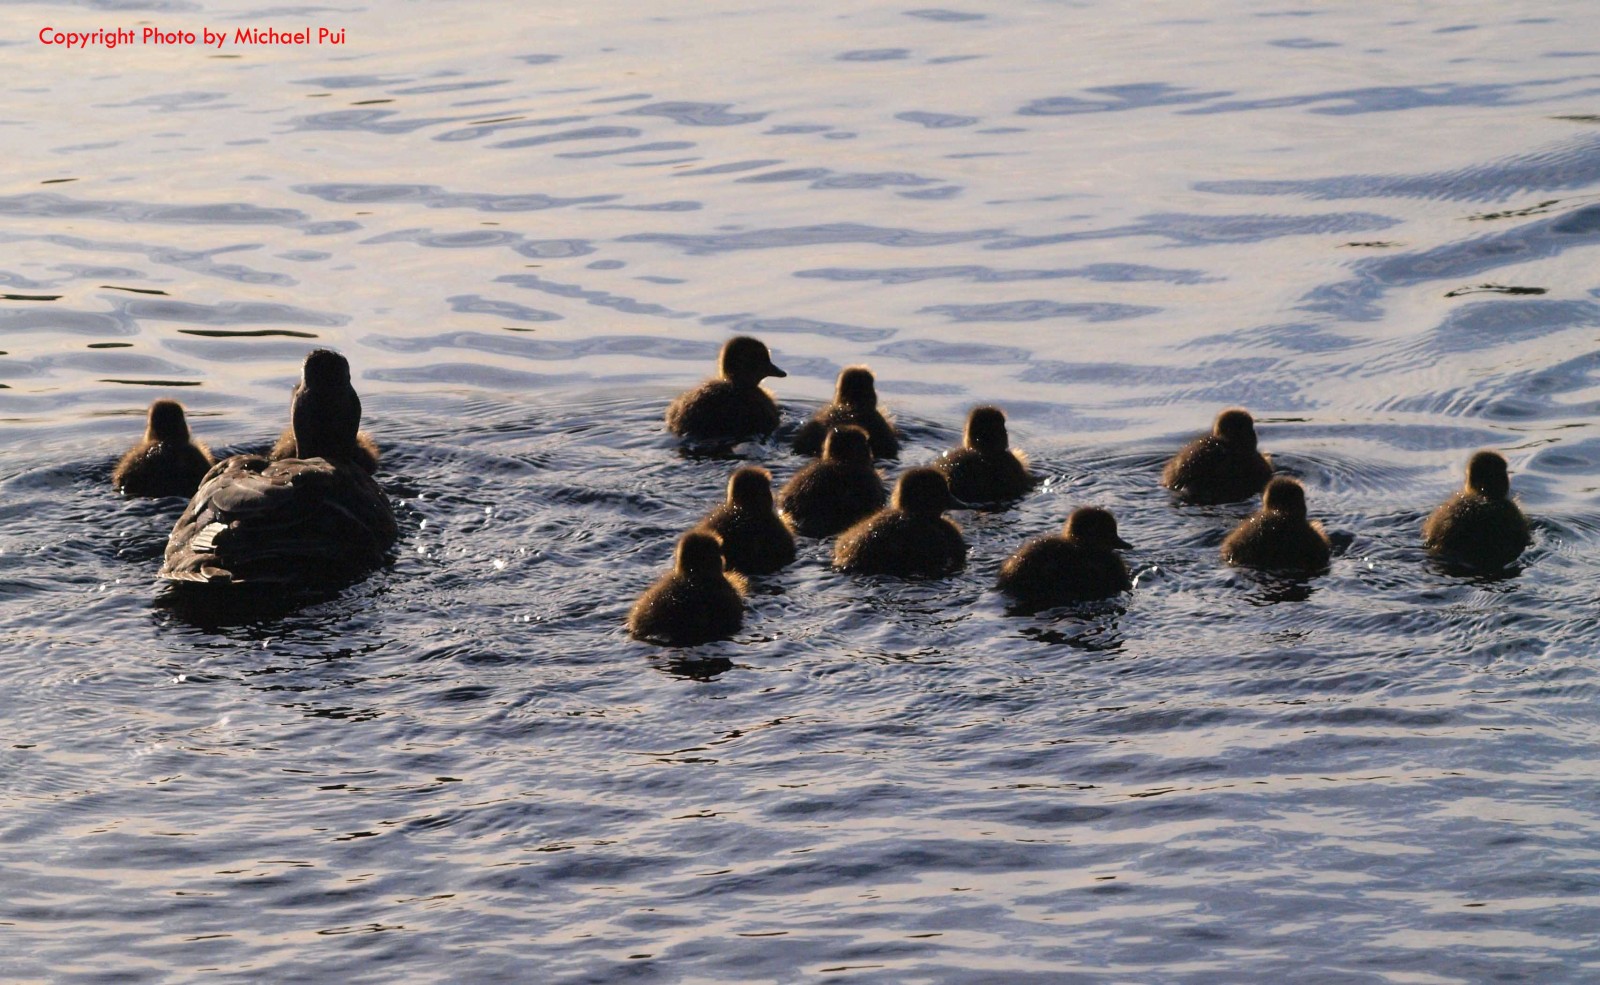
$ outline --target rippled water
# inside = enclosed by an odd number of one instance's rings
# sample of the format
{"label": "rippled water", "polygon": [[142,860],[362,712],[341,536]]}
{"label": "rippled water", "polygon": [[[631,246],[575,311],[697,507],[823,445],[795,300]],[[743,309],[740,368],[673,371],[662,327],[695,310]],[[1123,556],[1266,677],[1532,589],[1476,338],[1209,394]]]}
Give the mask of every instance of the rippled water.
{"label": "rippled water", "polygon": [[[1600,10],[1587,3],[1006,3],[937,8],[850,4],[468,3],[295,8],[153,2],[8,4],[0,225],[0,722],[1,978],[61,982],[281,981],[1588,982],[1600,975],[1600,681],[1595,674],[1600,281]],[[681,456],[659,417],[735,331],[761,335],[790,376],[774,383],[791,426],[827,396],[839,367],[869,361],[910,438],[899,466],[926,462],[954,441],[969,405],[997,400],[1049,482],[1012,512],[959,514],[973,549],[960,578],[912,584],[834,575],[815,541],[792,568],[756,583],[739,639],[676,652],[628,640],[625,609],[668,561],[674,538],[715,502],[733,462]],[[115,498],[107,476],[155,396],[179,396],[202,437],[223,450],[262,449],[280,428],[301,357],[320,344],[349,354],[404,528],[393,566],[291,611],[212,620],[172,606],[152,577],[180,503]],[[1265,582],[1218,567],[1216,545],[1245,507],[1179,508],[1154,483],[1163,457],[1235,402],[1259,413],[1263,441],[1345,546],[1329,574],[1305,584]],[[1011,617],[988,586],[1004,554],[1087,502],[1116,511],[1139,584],[1121,603]],[[1463,579],[1425,561],[1417,528],[1480,446],[1505,450],[1537,540],[1511,577]],[[347,28],[344,48],[64,51],[36,44],[37,28],[144,24]],[[801,463],[776,440],[739,449],[784,478]]]}

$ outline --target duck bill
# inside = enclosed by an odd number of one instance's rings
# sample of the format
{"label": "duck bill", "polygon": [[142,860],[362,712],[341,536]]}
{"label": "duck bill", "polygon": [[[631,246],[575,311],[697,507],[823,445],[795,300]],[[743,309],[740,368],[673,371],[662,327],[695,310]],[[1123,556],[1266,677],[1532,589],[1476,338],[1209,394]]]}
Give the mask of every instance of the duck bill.
{"label": "duck bill", "polygon": [[769,377],[782,378],[787,377],[787,373],[781,369],[769,363],[765,376]]}
{"label": "duck bill", "polygon": [[1115,538],[1115,543],[1117,547],[1124,549],[1131,549],[1135,546],[1119,536]]}

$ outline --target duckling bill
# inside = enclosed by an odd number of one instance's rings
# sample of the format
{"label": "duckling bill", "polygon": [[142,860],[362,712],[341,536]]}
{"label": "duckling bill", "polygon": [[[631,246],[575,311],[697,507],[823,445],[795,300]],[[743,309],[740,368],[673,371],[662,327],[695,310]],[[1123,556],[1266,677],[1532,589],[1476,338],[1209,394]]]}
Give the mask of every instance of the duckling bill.
{"label": "duckling bill", "polygon": [[1528,520],[1510,493],[1509,471],[1505,458],[1497,452],[1485,450],[1475,453],[1469,461],[1464,487],[1430,515],[1423,527],[1423,541],[1430,553],[1437,557],[1485,569],[1503,568],[1515,561],[1531,541]]}

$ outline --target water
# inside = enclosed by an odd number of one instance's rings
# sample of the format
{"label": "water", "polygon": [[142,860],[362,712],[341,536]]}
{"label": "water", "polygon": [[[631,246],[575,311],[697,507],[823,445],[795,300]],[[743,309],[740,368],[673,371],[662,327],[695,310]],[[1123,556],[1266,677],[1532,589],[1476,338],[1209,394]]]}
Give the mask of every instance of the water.
{"label": "water", "polygon": [[[1013,3],[953,6],[554,3],[519,11],[489,3],[269,10],[236,3],[9,4],[0,301],[0,720],[4,720],[0,978],[60,982],[294,981],[1587,982],[1600,973],[1597,771],[1595,329],[1600,323],[1600,15],[1590,4]],[[659,417],[735,331],[761,335],[790,376],[774,383],[791,425],[826,397],[841,366],[869,361],[909,437],[901,465],[926,462],[954,441],[968,406],[998,400],[1048,482],[1013,512],[961,515],[973,552],[960,578],[917,584],[836,576],[813,541],[793,568],[757,583],[738,639],[680,652],[628,641],[621,620],[736,463],[680,456]],[[178,505],[111,496],[108,475],[156,395],[184,399],[198,434],[223,451],[262,449],[279,430],[300,358],[319,344],[349,355],[404,529],[392,567],[297,610],[215,621],[172,607],[152,578]],[[1245,507],[1177,508],[1154,483],[1162,459],[1229,403],[1257,411],[1264,447],[1308,486],[1312,511],[1346,544],[1329,573],[1304,585],[1265,582],[1218,567],[1216,545]],[[1123,602],[1015,618],[988,587],[1004,554],[1087,502],[1116,511],[1139,585]],[[1426,562],[1417,529],[1479,446],[1506,452],[1536,540],[1510,578],[1462,579]],[[344,48],[60,50],[36,44],[36,28],[143,24],[346,28]],[[777,441],[739,449],[784,479],[800,463]]]}

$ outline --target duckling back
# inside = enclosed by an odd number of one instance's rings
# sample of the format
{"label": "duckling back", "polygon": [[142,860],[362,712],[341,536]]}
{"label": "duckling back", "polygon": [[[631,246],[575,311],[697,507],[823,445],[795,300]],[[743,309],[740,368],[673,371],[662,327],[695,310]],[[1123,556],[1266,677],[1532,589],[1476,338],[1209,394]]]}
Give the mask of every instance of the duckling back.
{"label": "duckling back", "polygon": [[1224,540],[1221,546],[1221,558],[1229,565],[1305,573],[1319,571],[1327,567],[1331,556],[1331,545],[1320,524],[1308,519],[1303,486],[1294,480],[1279,476],[1269,483],[1263,497],[1262,508],[1240,523]]}
{"label": "duckling back", "polygon": [[742,627],[744,582],[736,574],[730,578],[724,571],[720,544],[714,534],[697,529],[681,536],[676,550],[674,567],[641,595],[629,613],[627,627],[631,635],[638,639],[674,646],[686,646],[730,638]]}
{"label": "duckling back", "polygon": [[1509,475],[1505,459],[1496,452],[1480,451],[1470,460],[1465,487],[1434,511],[1423,525],[1423,540],[1430,553],[1438,557],[1486,569],[1503,568],[1516,560],[1531,541],[1528,521],[1518,505],[1509,495]]}
{"label": "duckling back", "polygon": [[1030,609],[1071,602],[1107,598],[1132,588],[1129,569],[1115,548],[1132,546],[1118,536],[1116,524],[1110,513],[1100,508],[1086,507],[1075,511],[1069,519],[1062,534],[1038,538],[1025,544],[1002,564],[997,581],[998,588]]}
{"label": "duckling back", "polygon": [[1034,487],[1036,480],[1028,468],[1024,457],[1010,449],[1003,411],[996,407],[986,406],[973,409],[969,415],[963,446],[946,452],[932,464],[946,475],[952,496],[967,504],[990,504],[1007,502],[1021,497]]}
{"label": "duckling back", "polygon": [[904,473],[897,484],[893,505],[861,521],[839,535],[835,545],[834,563],[840,570],[908,577],[943,577],[964,568],[967,546],[958,525],[941,515],[951,502],[943,475],[933,468],[917,468]]}
{"label": "duckling back", "polygon": [[864,430],[855,426],[831,429],[825,440],[822,458],[805,466],[790,479],[780,494],[780,507],[799,534],[812,537],[826,537],[840,532],[882,508],[889,497],[883,478],[873,465],[868,436]]}
{"label": "duckling back", "polygon": [[1269,460],[1259,452],[1253,418],[1243,409],[1231,408],[1218,415],[1211,434],[1196,439],[1169,460],[1163,471],[1161,484],[1186,501],[1199,504],[1216,504],[1247,499],[1261,491],[1271,477],[1272,468]]}
{"label": "duckling back", "polygon": [[147,413],[147,427],[143,440],[124,454],[115,467],[112,476],[112,486],[125,495],[143,497],[192,496],[214,463],[214,458],[205,446],[191,437],[182,404],[169,398],[153,401]]}
{"label": "duckling back", "polygon": [[739,469],[730,477],[726,501],[706,516],[700,525],[719,537],[726,569],[748,575],[769,574],[787,565],[795,559],[796,547],[793,532],[775,510],[770,484],[770,473],[764,468],[746,466]]}
{"label": "duckling back", "polygon": [[667,408],[665,421],[670,432],[683,438],[713,441],[765,436],[779,427],[781,416],[772,395],[761,386],[761,380],[768,377],[787,377],[786,373],[772,363],[769,350],[757,339],[741,335],[726,342],[719,355],[719,374],[676,398]]}
{"label": "duckling back", "polygon": [[873,374],[866,366],[853,366],[842,371],[837,381],[834,401],[816,412],[797,432],[793,444],[793,451],[806,455],[819,455],[828,432],[833,429],[853,425],[861,428],[867,433],[874,458],[897,458],[899,451],[899,434],[892,421],[879,409]]}

